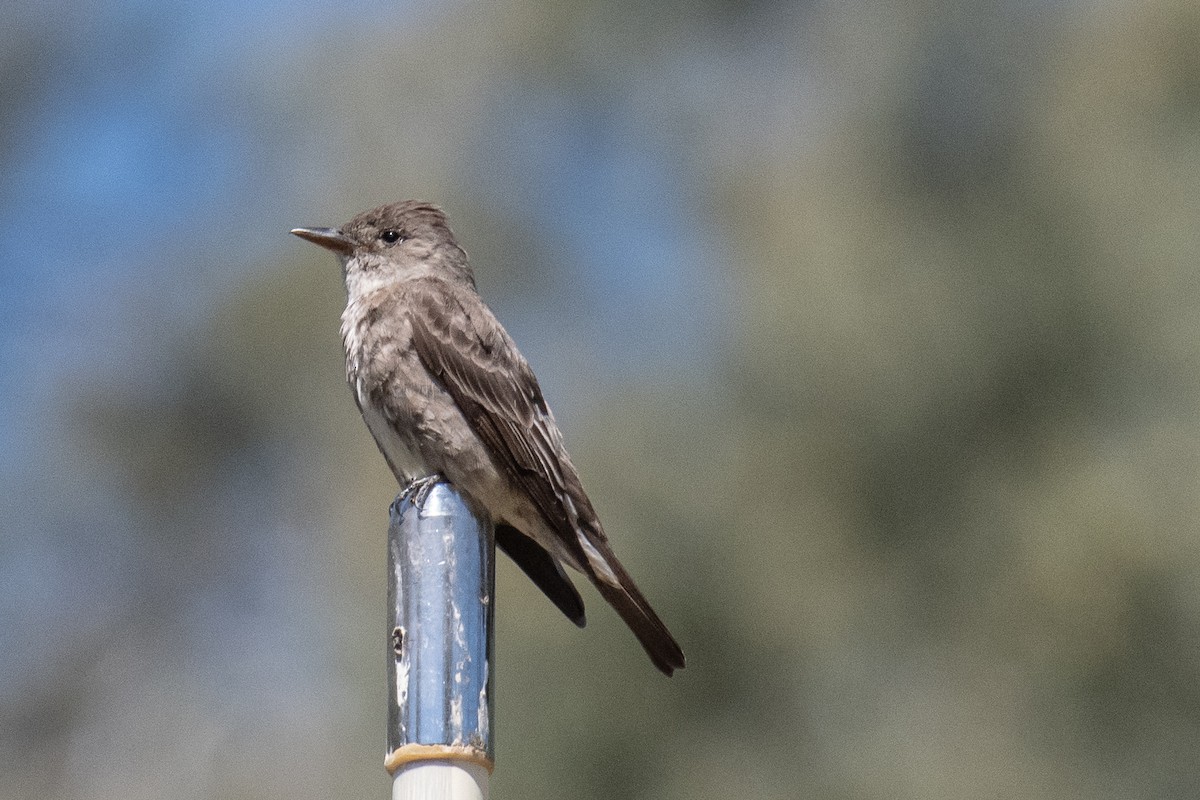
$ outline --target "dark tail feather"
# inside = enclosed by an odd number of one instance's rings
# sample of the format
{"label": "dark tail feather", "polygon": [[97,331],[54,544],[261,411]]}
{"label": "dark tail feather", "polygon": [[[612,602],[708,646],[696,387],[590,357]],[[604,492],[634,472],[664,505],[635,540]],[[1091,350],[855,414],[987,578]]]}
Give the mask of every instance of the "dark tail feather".
{"label": "dark tail feather", "polygon": [[583,601],[578,592],[559,564],[536,542],[511,526],[498,525],[495,530],[496,543],[567,617],[578,627],[584,627],[586,621]]}
{"label": "dark tail feather", "polygon": [[592,576],[594,584],[602,595],[631,629],[657,668],[669,677],[676,670],[685,667],[685,657],[680,647],[664,624],[655,613],[632,579],[606,546],[602,549],[607,564],[620,582],[620,586],[613,586],[600,577]]}

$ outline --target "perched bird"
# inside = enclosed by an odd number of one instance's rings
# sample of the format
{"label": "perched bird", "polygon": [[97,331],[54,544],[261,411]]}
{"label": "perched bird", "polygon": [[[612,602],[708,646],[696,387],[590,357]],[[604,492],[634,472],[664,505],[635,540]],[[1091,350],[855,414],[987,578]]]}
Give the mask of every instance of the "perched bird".
{"label": "perched bird", "polygon": [[334,252],[342,262],[348,300],[340,321],[349,384],[367,427],[401,486],[439,474],[488,510],[496,526],[496,542],[570,620],[581,627],[585,624],[583,600],[563,569],[565,563],[587,576],[635,634],[657,668],[668,675],[685,665],[683,652],[615,556],[565,448],[561,434],[530,366],[477,292],[471,267],[439,207],[409,200],[360,213],[340,228],[297,228],[290,232]]}

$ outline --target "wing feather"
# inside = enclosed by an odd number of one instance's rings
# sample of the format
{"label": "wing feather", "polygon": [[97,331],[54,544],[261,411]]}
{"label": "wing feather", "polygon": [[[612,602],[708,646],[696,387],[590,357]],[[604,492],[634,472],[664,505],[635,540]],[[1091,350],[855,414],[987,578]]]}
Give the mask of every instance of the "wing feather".
{"label": "wing feather", "polygon": [[[684,666],[684,656],[676,642],[614,555],[563,445],[562,439],[533,372],[502,327],[480,302],[465,302],[461,293],[472,290],[442,281],[418,281],[407,288],[414,347],[422,363],[441,382],[487,448],[498,468],[527,496],[557,538],[637,636],[654,663],[667,675]],[[582,624],[582,602],[555,560],[543,551],[522,560],[523,542],[507,534],[501,545],[576,624]],[[542,549],[530,538],[529,544],[537,550]]]}
{"label": "wing feather", "polygon": [[581,564],[588,561],[576,537],[582,515],[588,523],[596,517],[564,450],[554,420],[531,368],[496,320],[482,304],[473,303],[469,309],[455,286],[438,281],[420,281],[407,286],[406,305],[413,310],[411,317],[414,346],[419,358],[455,400],[503,473],[530,498],[539,514]]}

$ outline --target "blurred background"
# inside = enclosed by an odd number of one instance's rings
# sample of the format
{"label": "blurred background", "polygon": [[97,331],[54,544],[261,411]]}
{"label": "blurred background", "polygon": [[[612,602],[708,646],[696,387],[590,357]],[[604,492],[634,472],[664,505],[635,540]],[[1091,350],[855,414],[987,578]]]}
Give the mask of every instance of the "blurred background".
{"label": "blurred background", "polygon": [[181,3],[16,1],[0,34],[0,798],[384,798],[384,534],[395,486],[344,388],[338,322],[344,296],[335,258],[286,234],[295,225],[338,225],[363,208],[412,196],[442,203],[473,260],[481,290],[533,363],[617,550],[683,644],[690,666],[666,681],[589,586],[589,628],[578,632],[505,560],[499,569],[497,798],[1193,798],[1200,795],[1200,105],[1200,5],[1184,0],[1136,4],[1009,0],[999,3],[667,2]]}

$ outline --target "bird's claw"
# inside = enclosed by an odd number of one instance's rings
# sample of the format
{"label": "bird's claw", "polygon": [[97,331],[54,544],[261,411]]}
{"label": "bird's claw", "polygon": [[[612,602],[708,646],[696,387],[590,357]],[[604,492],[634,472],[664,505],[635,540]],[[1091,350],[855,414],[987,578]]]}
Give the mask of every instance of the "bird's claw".
{"label": "bird's claw", "polygon": [[429,494],[436,484],[445,479],[439,474],[434,474],[414,479],[402,491],[399,500],[402,502],[407,500],[420,512]]}

